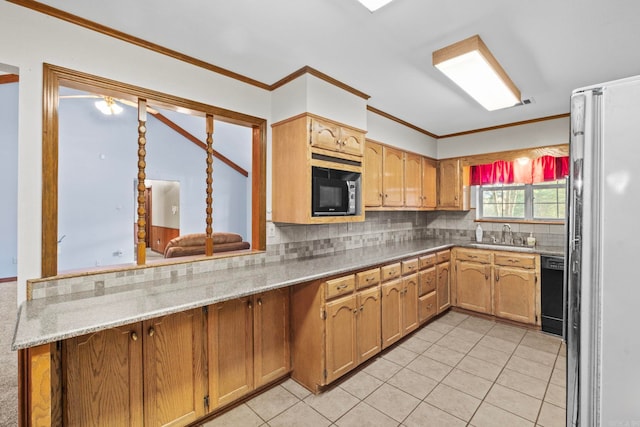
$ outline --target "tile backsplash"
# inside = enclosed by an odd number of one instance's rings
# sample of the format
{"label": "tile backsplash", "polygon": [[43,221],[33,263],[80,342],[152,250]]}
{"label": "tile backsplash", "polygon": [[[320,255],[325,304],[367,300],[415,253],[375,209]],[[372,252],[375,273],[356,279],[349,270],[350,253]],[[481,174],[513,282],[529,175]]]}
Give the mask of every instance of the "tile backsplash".
{"label": "tile backsplash", "polygon": [[[123,271],[84,273],[73,276],[28,281],[28,298],[33,299],[80,292],[104,293],[124,285],[162,279],[177,280],[184,276],[212,272],[229,268],[249,266],[339,252],[344,250],[418,239],[438,237],[463,241],[475,240],[475,209],[467,212],[366,212],[366,221],[357,223],[310,225],[298,225],[275,223],[275,236],[267,238],[267,252],[262,253],[165,265],[139,267]],[[522,224],[512,223],[511,227],[514,237],[526,238],[532,231],[539,246],[562,246],[564,242],[564,225],[540,224]],[[493,235],[500,240],[503,223],[492,223],[482,222],[484,241],[490,242]]]}
{"label": "tile backsplash", "polygon": [[[475,240],[475,230],[478,223],[474,221],[476,213],[474,209],[466,212],[449,211],[427,212],[367,212],[365,222],[357,223],[309,225],[275,224],[275,236],[267,239],[267,262],[279,261],[330,253],[348,249],[363,247],[386,243],[433,237],[464,240]],[[564,242],[564,224],[524,224],[510,223],[514,238],[519,237],[525,239],[533,232],[539,246],[562,246]],[[499,240],[504,223],[481,222],[485,241],[490,242],[493,235]]]}

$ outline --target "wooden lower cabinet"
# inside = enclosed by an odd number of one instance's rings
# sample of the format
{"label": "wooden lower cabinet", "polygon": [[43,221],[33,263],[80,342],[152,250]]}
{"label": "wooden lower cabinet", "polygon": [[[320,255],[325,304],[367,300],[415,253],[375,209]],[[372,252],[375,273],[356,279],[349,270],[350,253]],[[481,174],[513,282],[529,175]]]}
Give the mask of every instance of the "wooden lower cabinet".
{"label": "wooden lower cabinet", "polygon": [[457,260],[455,272],[456,276],[456,306],[466,309],[487,314],[492,314],[492,299],[491,272],[492,268],[491,264],[484,264],[461,260]]}
{"label": "wooden lower cabinet", "polygon": [[536,311],[536,286],[537,282],[535,270],[521,268],[501,266],[495,266],[494,299],[495,316],[529,324],[536,324],[538,321]]}
{"label": "wooden lower cabinet", "polygon": [[143,422],[142,349],[142,323],[138,323],[131,325],[109,329],[63,341],[63,426],[90,426],[95,425],[140,426]]}
{"label": "wooden lower cabinet", "polygon": [[200,308],[122,327],[110,329],[63,341],[63,424],[70,426],[115,425],[131,426],[150,425],[175,426],[188,424],[205,414],[206,378],[205,374],[204,317]]}
{"label": "wooden lower cabinet", "polygon": [[251,391],[253,387],[253,364],[252,301],[251,297],[244,298],[227,301],[213,305],[208,308],[208,338],[209,354],[208,363],[210,379],[209,384],[210,410],[229,403]]}
{"label": "wooden lower cabinet", "polygon": [[418,304],[418,319],[420,324],[425,322],[437,314],[437,303],[436,292],[435,291],[419,297]]}
{"label": "wooden lower cabinet", "polygon": [[261,386],[287,374],[290,369],[289,328],[289,289],[285,288],[249,297],[232,300],[210,306],[208,311],[209,351],[208,365],[209,369],[209,384],[210,410],[232,402]]}
{"label": "wooden lower cabinet", "polygon": [[374,287],[357,293],[357,309],[359,310],[356,321],[356,335],[357,341],[358,363],[365,361],[377,354],[381,351],[381,305],[380,301],[381,297],[380,288],[376,286]]}
{"label": "wooden lower cabinet", "polygon": [[334,298],[329,297],[334,293],[326,291],[335,283],[350,284],[356,274],[325,281],[316,281],[293,287],[291,297],[292,352],[293,378],[301,384],[315,392],[351,370],[364,361],[379,353],[381,349],[381,306],[380,287],[377,282],[365,279],[373,277],[379,280],[379,275],[373,274],[373,270],[369,270],[362,275],[364,283],[371,283],[371,286],[360,290],[353,290]]}
{"label": "wooden lower cabinet", "polygon": [[418,317],[418,274],[414,273],[401,279],[396,279],[382,285],[382,347],[386,348],[417,328],[419,324]]}
{"label": "wooden lower cabinet", "polygon": [[357,348],[356,307],[357,298],[354,294],[326,303],[326,380],[328,383],[333,381],[357,366],[357,360],[358,352]]}
{"label": "wooden lower cabinet", "polygon": [[436,284],[437,306],[437,312],[438,314],[448,309],[451,305],[450,273],[450,260],[436,264]]}

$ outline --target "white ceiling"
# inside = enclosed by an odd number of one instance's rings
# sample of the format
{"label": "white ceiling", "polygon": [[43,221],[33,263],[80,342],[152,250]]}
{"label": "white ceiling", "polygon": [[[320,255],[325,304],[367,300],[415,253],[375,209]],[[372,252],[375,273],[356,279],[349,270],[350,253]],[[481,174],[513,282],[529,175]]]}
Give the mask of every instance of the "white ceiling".
{"label": "white ceiling", "polygon": [[[397,0],[372,14],[355,0],[180,0],[120,0],[98,1],[44,0],[43,3],[197,58],[270,85],[306,64],[370,95],[369,105],[433,133],[440,135],[565,113],[569,111],[569,97],[573,88],[640,74],[640,0]],[[478,33],[526,98],[534,98],[534,104],[491,112],[483,109],[431,65],[431,53],[435,50]]]}

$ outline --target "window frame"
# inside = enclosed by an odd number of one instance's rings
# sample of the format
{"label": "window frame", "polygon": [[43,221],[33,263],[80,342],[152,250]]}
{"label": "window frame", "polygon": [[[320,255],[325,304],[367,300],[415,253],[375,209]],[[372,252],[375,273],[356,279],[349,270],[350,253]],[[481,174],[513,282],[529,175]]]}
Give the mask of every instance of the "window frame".
{"label": "window frame", "polygon": [[[556,223],[560,224],[564,223],[564,218],[538,218],[534,217],[534,189],[559,189],[566,188],[566,177],[558,180],[534,184],[488,184],[476,186],[476,220],[487,221],[510,221],[535,222]],[[524,217],[493,217],[484,215],[483,194],[486,191],[496,191],[496,190],[505,189],[524,190]],[[566,211],[566,198],[565,200],[565,213]]]}

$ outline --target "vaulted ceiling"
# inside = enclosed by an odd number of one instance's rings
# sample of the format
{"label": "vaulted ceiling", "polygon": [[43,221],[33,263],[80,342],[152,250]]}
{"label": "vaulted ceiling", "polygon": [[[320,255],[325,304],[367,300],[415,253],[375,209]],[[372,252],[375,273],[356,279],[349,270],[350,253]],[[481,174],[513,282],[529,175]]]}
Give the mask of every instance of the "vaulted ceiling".
{"label": "vaulted ceiling", "polygon": [[[310,66],[370,96],[369,105],[435,134],[442,135],[567,113],[571,91],[578,87],[640,74],[640,56],[637,45],[640,40],[640,1],[633,0],[396,0],[372,14],[355,0],[214,0],[206,1],[136,0],[82,1],[46,0],[40,2],[270,85],[304,66]],[[478,33],[522,93],[522,98],[533,98],[532,104],[491,112],[486,111],[432,66],[431,55],[433,51]]]}

